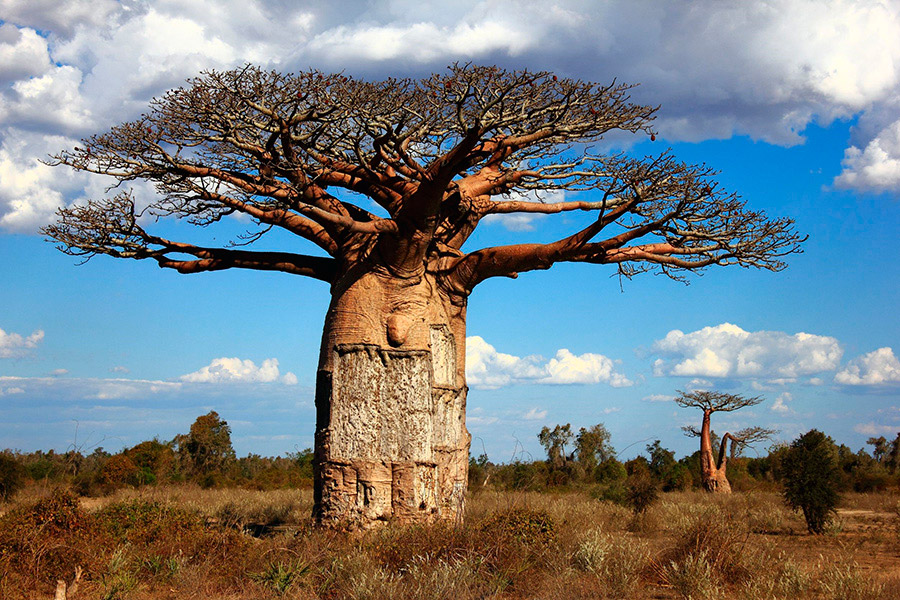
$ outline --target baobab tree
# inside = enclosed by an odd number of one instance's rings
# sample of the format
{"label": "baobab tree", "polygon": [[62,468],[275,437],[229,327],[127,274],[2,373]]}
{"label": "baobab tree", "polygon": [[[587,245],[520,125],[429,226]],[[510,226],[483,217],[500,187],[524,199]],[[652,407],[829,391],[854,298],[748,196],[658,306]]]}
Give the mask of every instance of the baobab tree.
{"label": "baobab tree", "polygon": [[[788,218],[768,218],[719,186],[710,167],[680,163],[668,152],[642,159],[597,150],[596,143],[613,130],[655,138],[651,126],[656,108],[630,103],[628,84],[604,85],[559,77],[549,72],[509,71],[494,67],[453,65],[445,72],[420,79],[368,81],[314,71],[286,75],[249,66],[225,72],[210,71],[153,101],[148,113],[53,156],[51,163],[112,177],[124,184],[138,179],[154,183],[158,197],[140,206],[128,190],[60,210],[57,222],[43,229],[67,254],[147,260],[184,274],[230,269],[270,270],[309,277],[329,284],[331,293],[321,344],[316,390],[315,513],[320,520],[370,524],[380,520],[422,521],[457,518],[464,502],[470,437],[465,426],[465,332],[467,298],[480,282],[568,262],[610,265],[625,277],[652,270],[680,280],[685,273],[718,264],[779,270],[802,241]],[[569,235],[551,241],[464,249],[464,245],[485,216],[510,214],[581,215],[581,225]],[[172,216],[201,227],[220,225],[228,215],[245,215],[256,227],[231,245],[216,246],[162,236],[156,221]],[[309,244],[310,251],[257,249],[271,230],[282,230]]]}
{"label": "baobab tree", "polygon": [[719,412],[729,412],[758,404],[764,400],[760,397],[749,397],[712,391],[696,391],[688,393],[680,392],[674,401],[683,408],[700,408],[703,414],[700,430],[690,425],[682,428],[687,436],[700,438],[700,463],[702,484],[707,491],[715,493],[731,493],[731,487],[726,475],[728,459],[737,456],[742,448],[769,438],[777,431],[756,426],[746,428],[734,433],[726,432],[721,438],[717,460],[713,452],[710,422],[712,413]]}

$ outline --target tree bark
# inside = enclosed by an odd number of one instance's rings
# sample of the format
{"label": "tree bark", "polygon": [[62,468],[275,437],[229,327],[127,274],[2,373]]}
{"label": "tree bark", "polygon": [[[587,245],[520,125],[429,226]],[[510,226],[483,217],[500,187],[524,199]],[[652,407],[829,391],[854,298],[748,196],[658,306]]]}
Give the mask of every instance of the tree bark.
{"label": "tree bark", "polygon": [[461,518],[467,481],[470,436],[465,425],[465,298],[448,295],[430,273],[398,276],[383,268],[357,265],[334,284],[321,345],[316,394],[317,422],[316,434],[315,515],[320,524],[367,528],[390,520],[407,523]]}
{"label": "tree bark", "polygon": [[702,485],[709,493],[731,493],[731,486],[726,476],[727,460],[725,456],[725,448],[730,438],[728,433],[722,439],[720,447],[719,460],[716,462],[712,449],[710,430],[710,416],[712,411],[708,410],[704,410],[700,436],[700,460]]}

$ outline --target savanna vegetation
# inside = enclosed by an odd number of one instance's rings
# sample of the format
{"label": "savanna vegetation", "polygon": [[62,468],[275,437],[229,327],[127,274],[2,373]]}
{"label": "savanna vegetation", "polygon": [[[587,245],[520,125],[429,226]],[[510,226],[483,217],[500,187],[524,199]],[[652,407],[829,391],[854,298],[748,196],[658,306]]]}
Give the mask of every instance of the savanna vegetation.
{"label": "savanna vegetation", "polygon": [[188,432],[169,441],[150,440],[112,455],[105,450],[0,454],[0,487],[5,497],[0,518],[0,598],[134,599],[163,598],[576,598],[786,598],[883,599],[900,597],[900,468],[900,440],[873,439],[857,453],[815,430],[757,456],[732,456],[729,469],[734,494],[708,494],[703,485],[699,451],[679,459],[657,439],[638,457],[621,462],[602,423],[576,431],[568,424],[546,427],[537,435],[547,454],[545,459],[494,464],[484,456],[471,458],[465,520],[449,523],[385,526],[362,532],[317,528],[312,518],[311,453],[305,450],[281,457],[235,456],[227,423],[213,412],[198,418]]}

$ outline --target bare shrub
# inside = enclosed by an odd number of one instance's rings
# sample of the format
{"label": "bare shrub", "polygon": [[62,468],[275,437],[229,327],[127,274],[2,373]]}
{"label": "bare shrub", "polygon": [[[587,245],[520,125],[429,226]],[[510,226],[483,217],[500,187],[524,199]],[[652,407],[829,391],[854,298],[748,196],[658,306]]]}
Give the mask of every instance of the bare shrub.
{"label": "bare shrub", "polygon": [[626,503],[632,510],[636,514],[640,514],[646,511],[651,505],[657,501],[659,494],[659,490],[656,484],[648,474],[642,473],[638,473],[630,476],[626,481]]}
{"label": "bare shrub", "polygon": [[747,578],[752,568],[745,563],[749,555],[746,551],[749,534],[746,525],[717,505],[711,504],[700,508],[686,518],[676,540],[674,548],[670,550],[665,558],[669,561],[681,562],[689,556],[703,557],[713,570],[717,577],[728,583],[739,583]]}

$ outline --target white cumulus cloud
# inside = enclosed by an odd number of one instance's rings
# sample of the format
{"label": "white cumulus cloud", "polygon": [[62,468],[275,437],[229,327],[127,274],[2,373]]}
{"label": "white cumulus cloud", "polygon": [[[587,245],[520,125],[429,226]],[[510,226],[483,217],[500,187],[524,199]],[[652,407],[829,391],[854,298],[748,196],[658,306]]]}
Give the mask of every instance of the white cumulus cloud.
{"label": "white cumulus cloud", "polygon": [[38,329],[26,337],[16,333],[8,333],[0,328],[0,358],[19,358],[26,355],[39,344],[44,337],[44,332]]}
{"label": "white cumulus cloud", "polygon": [[197,383],[269,383],[279,381],[288,385],[295,385],[298,381],[296,375],[290,372],[280,377],[277,359],[273,358],[265,359],[258,367],[252,360],[236,358],[221,357],[215,359],[208,365],[203,367],[197,371],[183,375],[179,379],[184,382]]}
{"label": "white cumulus cloud", "polygon": [[880,385],[900,383],[900,361],[894,354],[891,347],[883,347],[852,360],[834,376],[834,382],[847,385]]}
{"label": "white cumulus cloud", "polygon": [[658,376],[668,375],[723,378],[728,377],[781,380],[837,369],[843,351],[835,338],[804,333],[789,334],[776,331],[748,332],[733,324],[725,323],[688,333],[673,329],[662,339],[654,342],[653,351],[662,357],[654,361],[654,373]]}
{"label": "white cumulus cloud", "polygon": [[783,414],[793,412],[787,404],[788,401],[789,403],[792,399],[792,394],[785,392],[777,397],[770,410]]}
{"label": "white cumulus cloud", "polygon": [[897,120],[883,129],[861,149],[854,145],[845,150],[844,158],[842,162],[843,170],[835,180],[835,186],[845,188],[852,188],[856,190],[878,192],[894,190],[900,190],[900,120]]}
{"label": "white cumulus cloud", "polygon": [[615,370],[615,361],[599,354],[589,353],[576,355],[565,349],[558,350],[554,358],[546,360],[539,356],[520,357],[500,352],[479,336],[470,336],[466,342],[466,376],[470,386],[489,389],[514,384],[589,384],[606,383],[614,387],[632,386],[631,380]]}

